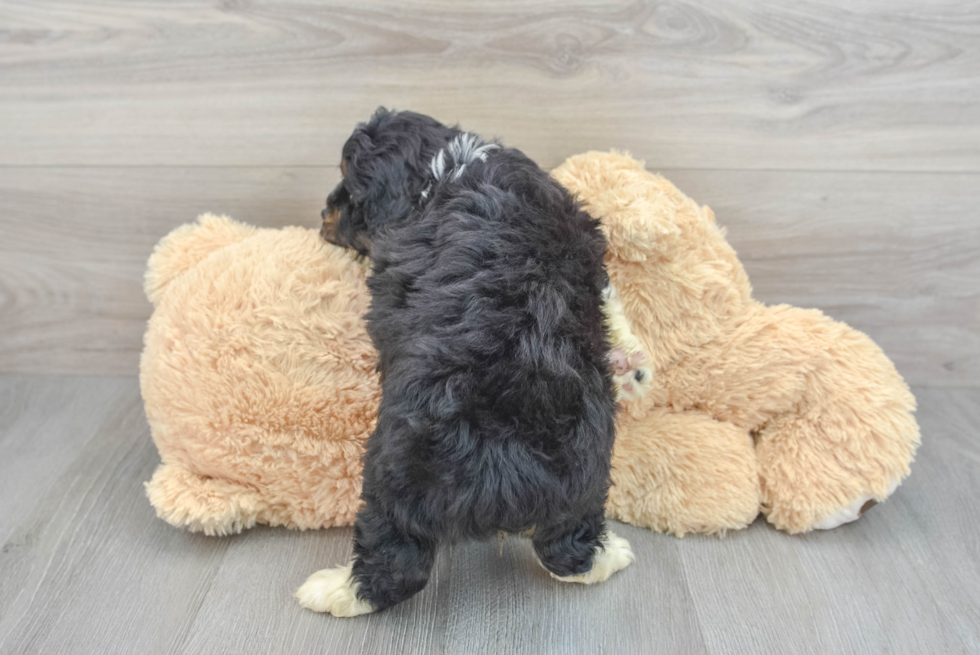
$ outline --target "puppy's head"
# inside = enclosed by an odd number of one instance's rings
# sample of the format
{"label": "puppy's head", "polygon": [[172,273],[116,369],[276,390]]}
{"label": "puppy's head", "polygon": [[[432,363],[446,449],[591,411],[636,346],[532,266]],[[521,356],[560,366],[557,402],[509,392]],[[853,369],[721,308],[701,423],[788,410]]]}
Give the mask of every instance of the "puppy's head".
{"label": "puppy's head", "polygon": [[396,112],[379,108],[368,122],[359,124],[344,145],[341,166],[342,180],[327,199],[327,208],[322,212],[323,222],[321,235],[328,242],[357,250],[361,255],[369,255],[372,241],[380,230],[399,224],[408,218],[430,180],[429,164],[433,156],[461,131],[456,128],[446,126],[427,116],[408,111]]}

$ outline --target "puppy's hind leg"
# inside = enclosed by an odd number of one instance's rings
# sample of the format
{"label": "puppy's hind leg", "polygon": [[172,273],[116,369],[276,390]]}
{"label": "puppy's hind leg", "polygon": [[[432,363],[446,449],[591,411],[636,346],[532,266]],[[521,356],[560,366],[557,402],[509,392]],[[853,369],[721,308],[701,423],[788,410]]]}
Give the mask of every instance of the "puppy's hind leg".
{"label": "puppy's hind leg", "polygon": [[314,611],[329,613],[339,617],[350,617],[381,610],[406,600],[423,589],[427,582],[435,559],[437,545],[431,537],[400,528],[392,518],[380,511],[376,503],[365,497],[365,505],[356,518],[355,527],[354,560],[347,566],[322,570],[310,576],[295,594],[301,605]]}
{"label": "puppy's hind leg", "polygon": [[628,541],[617,536],[607,528],[603,514],[599,513],[590,516],[564,530],[536,532],[532,540],[535,553],[543,566],[555,578],[561,581],[591,584],[605,581],[615,572],[627,567],[635,558]]}

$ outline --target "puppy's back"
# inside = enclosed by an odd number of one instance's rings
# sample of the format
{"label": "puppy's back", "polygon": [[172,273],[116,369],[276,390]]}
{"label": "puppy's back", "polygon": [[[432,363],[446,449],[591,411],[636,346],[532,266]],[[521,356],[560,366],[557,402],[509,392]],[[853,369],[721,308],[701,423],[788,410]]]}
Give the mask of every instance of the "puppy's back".
{"label": "puppy's back", "polygon": [[498,149],[484,161],[470,162],[460,175],[447,174],[434,187],[426,209],[414,220],[375,243],[369,330],[380,351],[384,390],[376,443],[390,463],[387,485],[395,494],[415,494],[420,505],[445,518],[445,529],[480,535],[501,529],[518,531],[544,521],[583,498],[605,492],[613,433],[614,401],[601,303],[605,241],[595,221],[580,211],[568,193],[518,150]]}

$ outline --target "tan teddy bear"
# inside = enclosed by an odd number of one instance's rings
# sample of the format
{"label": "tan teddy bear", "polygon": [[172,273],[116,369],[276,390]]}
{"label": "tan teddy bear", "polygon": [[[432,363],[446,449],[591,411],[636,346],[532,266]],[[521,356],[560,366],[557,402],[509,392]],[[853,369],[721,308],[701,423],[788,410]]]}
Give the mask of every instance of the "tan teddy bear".
{"label": "tan teddy bear", "polygon": [[[886,498],[907,473],[918,441],[913,399],[891,363],[867,337],[812,310],[764,306],[751,299],[747,276],[710,213],[625,155],[590,153],[569,159],[554,175],[602,219],[610,241],[608,269],[633,330],[648,354],[645,397],[626,400],[619,422],[608,511],[619,520],[681,535],[687,532],[719,532],[746,527],[762,510],[779,529],[796,532],[852,521],[869,502]],[[211,534],[228,534],[261,523],[307,529],[352,523],[358,502],[361,451],[374,425],[379,389],[373,367],[375,355],[361,318],[368,304],[364,267],[346,252],[321,242],[315,230],[257,229],[210,214],[162,239],[149,262],[145,289],[155,308],[146,333],[140,380],[151,430],[163,461],[146,488],[158,515],[172,524]]]}
{"label": "tan teddy bear", "polygon": [[210,534],[235,533],[259,523],[300,528],[315,528],[353,523],[360,493],[361,453],[374,424],[381,391],[374,369],[375,352],[361,320],[369,303],[365,268],[343,250],[322,243],[315,231],[298,228],[258,229],[221,217],[209,215],[175,230],[158,244],[149,262],[145,290],[155,307],[144,341],[140,379],[147,418],[162,461],[146,489],[159,516],[171,524]]}
{"label": "tan teddy bear", "polygon": [[919,440],[914,398],[886,356],[867,336],[818,312],[783,305],[768,307],[752,299],[747,275],[708,208],[698,206],[667,181],[644,170],[642,163],[618,153],[590,153],[570,158],[553,173],[596,217],[601,217],[610,242],[607,264],[635,333],[651,356],[652,391],[621,418],[613,460],[615,482],[607,509],[620,520],[678,534],[743,528],[762,511],[776,527],[791,532],[833,527],[857,518],[864,509],[888,497],[906,475]]}

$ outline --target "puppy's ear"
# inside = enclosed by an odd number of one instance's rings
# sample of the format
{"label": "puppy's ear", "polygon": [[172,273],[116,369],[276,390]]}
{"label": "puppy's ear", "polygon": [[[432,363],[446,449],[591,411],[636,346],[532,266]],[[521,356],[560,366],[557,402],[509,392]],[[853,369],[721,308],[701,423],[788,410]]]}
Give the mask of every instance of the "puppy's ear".
{"label": "puppy's ear", "polygon": [[349,192],[353,202],[360,202],[368,193],[368,186],[372,175],[371,168],[374,146],[371,125],[362,123],[357,126],[343,146],[342,157],[343,184]]}
{"label": "puppy's ear", "polygon": [[380,106],[368,123],[359,124],[343,147],[345,170],[344,184],[350,193],[352,202],[360,211],[370,237],[382,226],[400,222],[411,214],[415,201],[424,186],[428,173],[428,162],[439,139],[423,132],[434,128],[430,125],[420,123],[420,117],[404,112],[394,112]]}
{"label": "puppy's ear", "polygon": [[408,161],[404,159],[397,159],[393,161],[379,161],[374,166],[372,182],[363,201],[364,219],[371,233],[383,225],[395,223],[409,216],[413,208],[412,183]]}

